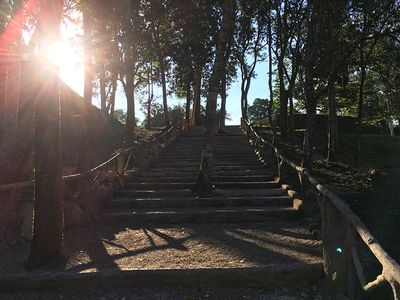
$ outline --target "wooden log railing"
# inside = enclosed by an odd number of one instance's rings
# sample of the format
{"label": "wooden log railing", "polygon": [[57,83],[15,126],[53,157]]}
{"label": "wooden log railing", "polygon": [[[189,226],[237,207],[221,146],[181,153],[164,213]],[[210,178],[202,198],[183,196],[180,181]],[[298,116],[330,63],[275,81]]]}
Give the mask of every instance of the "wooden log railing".
{"label": "wooden log railing", "polygon": [[[119,177],[123,177],[126,171],[130,168],[146,168],[154,161],[158,159],[161,150],[166,148],[178,136],[182,134],[181,130],[177,126],[173,125],[171,127],[165,130],[162,134],[148,142],[125,149],[118,150],[113,156],[94,168],[70,175],[62,176],[64,183],[80,180],[86,178],[94,178],[91,182],[93,184],[99,176],[100,173],[105,170],[109,171],[111,170],[116,171]],[[29,187],[34,185],[34,180],[29,180],[27,181],[0,185],[0,192],[4,192]],[[88,149],[82,146],[79,151],[87,151]],[[83,153],[79,153],[81,157],[88,157]],[[86,162],[80,162],[81,165]]]}
{"label": "wooden log railing", "polygon": [[[319,207],[321,215],[324,271],[334,293],[345,294],[349,297],[353,297],[352,286],[349,285],[353,272],[353,265],[363,291],[368,292],[386,282],[391,286],[394,299],[400,299],[400,266],[382,247],[359,217],[352,211],[347,203],[317,181],[307,169],[298,165],[284,156],[277,147],[260,136],[247,120],[241,119],[241,126],[258,153],[265,156],[269,162],[273,162],[270,168],[277,176],[277,182],[284,183],[288,169],[295,170],[298,174],[301,198],[303,202],[302,207],[303,214],[310,216],[314,207]],[[367,282],[357,250],[356,238],[358,234],[362,242],[367,246],[382,268],[382,272],[374,280]]]}

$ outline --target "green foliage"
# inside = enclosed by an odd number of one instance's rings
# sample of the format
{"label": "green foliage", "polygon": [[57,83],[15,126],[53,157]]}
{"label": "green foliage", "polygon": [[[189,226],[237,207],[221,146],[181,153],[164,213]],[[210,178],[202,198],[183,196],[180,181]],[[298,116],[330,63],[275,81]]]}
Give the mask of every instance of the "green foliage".
{"label": "green foliage", "polygon": [[125,124],[127,119],[127,115],[126,112],[125,112],[121,109],[115,109],[114,114],[114,118],[121,122],[121,123]]}
{"label": "green foliage", "polygon": [[[162,105],[156,102],[152,104],[151,109],[151,118],[150,122],[151,128],[163,127],[165,126],[164,111]],[[169,111],[170,117],[172,122],[177,125],[182,124],[185,112],[184,107],[180,105],[176,105],[171,108],[172,107],[169,107]],[[142,124],[144,127],[147,123],[148,125],[147,115],[146,117],[143,121]]]}
{"label": "green foliage", "polygon": [[256,98],[253,103],[253,104],[248,107],[248,115],[250,122],[254,122],[257,120],[263,119],[267,117],[268,113],[268,107],[269,103],[267,99],[264,99]]}

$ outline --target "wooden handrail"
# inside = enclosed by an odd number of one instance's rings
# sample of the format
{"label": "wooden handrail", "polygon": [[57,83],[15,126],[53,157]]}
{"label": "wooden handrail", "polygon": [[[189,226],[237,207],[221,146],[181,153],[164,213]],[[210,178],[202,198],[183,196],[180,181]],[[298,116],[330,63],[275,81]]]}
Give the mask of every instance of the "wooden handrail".
{"label": "wooden handrail", "polygon": [[[382,267],[382,274],[380,275],[374,280],[368,283],[367,284],[362,271],[358,256],[352,255],[360,283],[362,287],[365,291],[369,291],[379,285],[385,280],[391,284],[394,296],[395,299],[399,299],[400,294],[400,266],[383,248],[374,237],[367,227],[355,213],[350,208],[348,204],[335,194],[318,182],[312,175],[309,170],[298,165],[292,161],[284,157],[276,146],[267,141],[258,134],[247,120],[242,119],[242,128],[247,134],[252,136],[271,148],[281,160],[302,175],[306,177],[311,184],[324,198],[329,200],[333,205],[346,219],[350,223],[378,261]],[[351,253],[355,253],[353,249]]]}
{"label": "wooden handrail", "polygon": [[[66,182],[81,179],[87,176],[90,176],[99,171],[110,164],[118,159],[122,155],[129,154],[128,158],[130,161],[132,155],[132,151],[134,150],[136,146],[131,147],[126,149],[120,149],[117,153],[107,160],[99,165],[93,168],[87,173],[79,173],[68,175],[62,176],[62,179]],[[19,182],[1,185],[0,186],[0,192],[8,191],[10,190],[23,188],[31,186],[34,184],[34,180],[28,180],[30,181]],[[158,142],[168,134],[172,133],[173,131],[177,132],[179,131],[173,124],[159,136],[156,137],[147,143]],[[126,168],[126,163],[125,168]]]}

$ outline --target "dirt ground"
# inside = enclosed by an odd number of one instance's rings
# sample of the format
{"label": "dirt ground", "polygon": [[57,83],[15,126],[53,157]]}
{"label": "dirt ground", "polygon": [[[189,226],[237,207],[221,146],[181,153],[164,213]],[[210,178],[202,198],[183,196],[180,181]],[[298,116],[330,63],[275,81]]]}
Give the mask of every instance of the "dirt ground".
{"label": "dirt ground", "polygon": [[[188,226],[158,227],[93,226],[86,228],[75,228],[66,232],[64,240],[64,251],[62,259],[46,267],[27,272],[22,265],[30,253],[30,241],[21,241],[0,253],[0,274],[35,274],[35,272],[70,272],[74,273],[95,272],[118,269],[124,270],[147,269],[169,269],[254,267],[280,263],[317,263],[321,261],[321,242],[313,239],[302,222],[289,222],[291,223],[275,222],[260,224],[216,224],[212,225],[196,224]],[[203,288],[159,288],[156,283],[154,288],[81,288],[25,291],[10,293],[0,293],[0,300],[50,299],[87,300],[99,300],[180,299],[184,300],[207,299],[266,299],[277,300],[322,299],[318,286],[310,286],[283,288],[243,288],[237,287]]]}
{"label": "dirt ground", "polygon": [[[321,243],[313,238],[303,224],[292,222],[288,224],[276,222],[260,224],[222,224],[210,225],[200,224],[181,227],[156,227],[94,226],[87,228],[77,228],[69,230],[65,235],[64,242],[64,251],[62,259],[47,267],[36,270],[34,272],[50,271],[85,272],[93,272],[114,269],[128,270],[139,269],[168,269],[251,267],[264,266],[269,264],[297,262],[308,263],[316,263],[321,261]],[[30,249],[30,242],[22,241],[0,253],[0,273],[4,274],[17,273],[28,273],[23,267],[24,260],[28,257]]]}

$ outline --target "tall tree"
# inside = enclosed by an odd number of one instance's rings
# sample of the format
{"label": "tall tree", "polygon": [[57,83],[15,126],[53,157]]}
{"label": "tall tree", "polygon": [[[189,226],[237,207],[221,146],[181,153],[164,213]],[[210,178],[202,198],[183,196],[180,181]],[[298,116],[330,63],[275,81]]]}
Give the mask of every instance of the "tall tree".
{"label": "tall tree", "polygon": [[236,38],[236,45],[237,59],[239,63],[241,74],[241,106],[242,118],[247,119],[248,95],[252,79],[255,75],[255,69],[258,62],[263,59],[262,52],[266,45],[265,40],[265,34],[266,24],[264,16],[264,12],[266,9],[266,1],[251,1],[243,0],[240,1],[239,14],[237,22],[238,28]]}
{"label": "tall tree", "polygon": [[273,5],[275,17],[273,22],[275,35],[275,46],[273,49],[277,63],[280,110],[279,125],[281,140],[288,140],[288,105],[292,98],[293,90],[300,67],[301,52],[304,41],[304,27],[306,15],[306,1],[297,1],[277,0]]}
{"label": "tall tree", "polygon": [[[60,256],[62,248],[63,224],[62,182],[61,177],[60,124],[60,106],[58,69],[47,62],[45,70],[38,66],[36,70],[43,70],[38,72],[37,87],[35,98],[35,140],[34,144],[35,150],[35,188],[33,234],[30,257],[27,266],[34,267],[44,265]],[[40,12],[38,23],[36,27],[37,36],[38,56],[43,58],[50,44],[57,41],[60,36],[60,24],[62,16],[64,0],[38,0]]]}
{"label": "tall tree", "polygon": [[304,167],[311,167],[315,135],[315,120],[317,101],[315,89],[315,80],[316,76],[315,71],[315,64],[317,59],[318,49],[318,41],[320,33],[320,28],[322,16],[321,15],[321,0],[312,0],[308,2],[308,13],[307,34],[305,46],[304,63],[304,93],[306,109],[306,126],[304,135],[303,150],[304,154],[303,163]]}
{"label": "tall tree", "polygon": [[359,157],[361,146],[363,119],[364,91],[366,75],[367,75],[369,61],[375,47],[380,39],[391,32],[390,28],[393,24],[398,22],[398,4],[394,1],[385,1],[383,2],[375,0],[377,1],[372,1],[356,3],[353,12],[353,21],[355,18],[357,27],[356,30],[360,41],[358,49],[359,73],[360,78],[359,82],[358,105],[358,113],[357,115],[358,123],[357,144],[354,161],[356,167],[359,163]]}
{"label": "tall tree", "polygon": [[150,51],[156,63],[153,67],[158,69],[161,84],[165,119],[165,126],[170,126],[170,120],[168,108],[167,74],[169,70],[169,49],[171,45],[172,35],[172,27],[173,21],[171,18],[171,6],[169,2],[170,1],[162,0],[151,1],[147,0],[148,1],[142,1],[140,6],[143,23]]}
{"label": "tall tree", "polygon": [[93,5],[91,0],[83,0],[80,2],[82,13],[83,22],[84,40],[84,99],[87,104],[92,104],[93,90],[93,28],[93,21],[92,12],[93,14],[92,5]]}
{"label": "tall tree", "polygon": [[217,106],[217,97],[219,93],[225,65],[224,60],[229,42],[233,33],[234,19],[235,21],[236,1],[234,0],[224,0],[222,25],[219,32],[216,53],[210,81],[207,99],[206,118],[206,129],[201,162],[197,183],[194,189],[199,196],[206,196],[212,193],[213,186],[212,179],[212,146],[213,138],[216,132],[217,124],[216,108]]}

